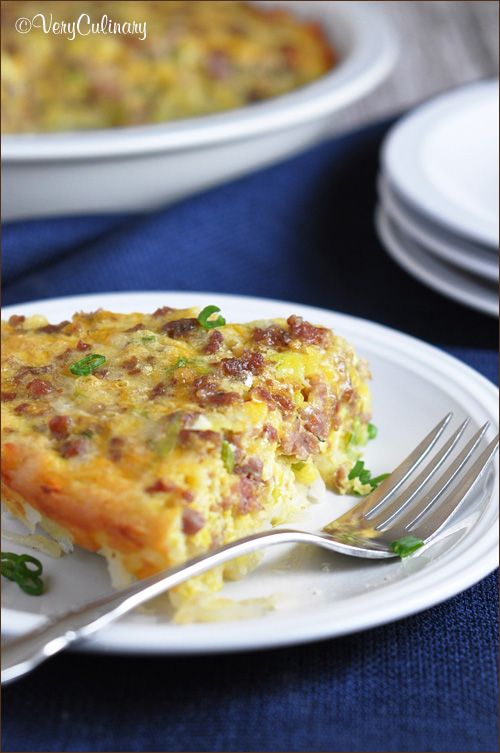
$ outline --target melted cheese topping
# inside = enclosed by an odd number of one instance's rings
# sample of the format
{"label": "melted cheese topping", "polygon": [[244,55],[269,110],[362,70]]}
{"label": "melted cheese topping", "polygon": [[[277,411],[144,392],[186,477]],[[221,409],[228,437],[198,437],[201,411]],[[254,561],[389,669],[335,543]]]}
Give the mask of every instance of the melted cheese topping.
{"label": "melted cheese topping", "polygon": [[[25,502],[77,545],[104,554],[120,578],[141,578],[246,534],[292,519],[308,502],[307,489],[317,490],[322,476],[328,487],[344,492],[357,486],[347,476],[365,440],[370,411],[367,366],[340,336],[292,316],[287,320],[231,324],[207,330],[198,323],[198,309],[176,310],[165,307],[152,314],[117,314],[106,311],[74,315],[72,321],[50,326],[43,318],[13,317],[2,325],[2,475],[8,507],[19,518],[26,519]],[[239,577],[257,561],[253,558],[233,561],[177,588],[176,600],[220,588],[224,577]],[[93,363],[98,355],[103,362],[87,374],[79,374],[82,363]]]}

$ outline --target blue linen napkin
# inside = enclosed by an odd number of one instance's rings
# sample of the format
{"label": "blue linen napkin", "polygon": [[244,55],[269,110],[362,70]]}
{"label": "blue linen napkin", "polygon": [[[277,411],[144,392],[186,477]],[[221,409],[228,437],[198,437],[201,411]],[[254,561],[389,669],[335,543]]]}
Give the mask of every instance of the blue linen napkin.
{"label": "blue linen napkin", "polygon": [[[8,751],[162,751],[489,751],[497,749],[497,583],[494,573],[465,593],[411,618],[356,635],[302,647],[231,656],[187,658],[61,655],[3,692],[3,750]],[[88,217],[15,223],[4,228],[4,304],[54,296],[116,290],[204,290],[275,297],[321,306],[378,321],[440,345],[494,381],[497,377],[497,322],[430,291],[402,271],[385,255],[374,234],[373,217],[379,145],[388,127],[386,122],[338,138],[285,162],[157,212],[133,216]]]}

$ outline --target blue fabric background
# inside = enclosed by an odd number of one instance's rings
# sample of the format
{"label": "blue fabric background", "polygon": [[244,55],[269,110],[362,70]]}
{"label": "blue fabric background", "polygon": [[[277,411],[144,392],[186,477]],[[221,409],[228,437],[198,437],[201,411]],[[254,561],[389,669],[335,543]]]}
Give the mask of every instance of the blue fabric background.
{"label": "blue fabric background", "polygon": [[[494,573],[468,591],[417,616],[356,635],[311,645],[249,654],[191,658],[147,658],[63,654],[3,691],[3,750],[14,751],[497,751],[497,583]],[[497,375],[497,322],[436,294],[405,274],[385,255],[374,234],[373,219],[379,144],[389,124],[382,123],[332,141],[290,160],[155,213],[124,217],[91,217],[15,223],[4,228],[4,304],[62,295],[115,290],[204,290],[275,297],[321,306],[382,322],[441,346],[495,382]]]}

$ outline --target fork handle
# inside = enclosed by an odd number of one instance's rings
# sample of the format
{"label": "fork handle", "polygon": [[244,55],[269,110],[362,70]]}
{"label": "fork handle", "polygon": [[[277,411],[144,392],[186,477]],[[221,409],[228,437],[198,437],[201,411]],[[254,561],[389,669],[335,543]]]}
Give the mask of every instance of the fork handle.
{"label": "fork handle", "polygon": [[65,613],[47,622],[39,628],[9,642],[2,647],[1,658],[1,683],[7,683],[25,674],[42,662],[62,650],[75,641],[87,638],[140,605],[170,589],[188,579],[237,557],[254,552],[268,546],[287,543],[310,543],[321,544],[320,537],[309,532],[289,529],[278,529],[251,535],[225,545],[216,550],[137,582],[119,592],[108,595]]}

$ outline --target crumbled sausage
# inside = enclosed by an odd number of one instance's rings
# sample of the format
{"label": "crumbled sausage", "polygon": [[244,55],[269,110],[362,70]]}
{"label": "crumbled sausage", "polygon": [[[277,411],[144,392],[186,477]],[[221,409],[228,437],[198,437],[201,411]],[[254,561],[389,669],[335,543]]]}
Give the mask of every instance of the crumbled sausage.
{"label": "crumbled sausage", "polygon": [[123,450],[125,443],[124,438],[120,437],[111,437],[109,441],[108,448],[108,454],[110,458],[113,462],[117,462],[121,460],[123,456]]}
{"label": "crumbled sausage", "polygon": [[193,384],[193,388],[195,399],[202,405],[206,404],[211,405],[228,405],[241,400],[240,396],[236,393],[232,392],[226,392],[220,389],[220,385],[209,376],[205,375],[197,379]]}
{"label": "crumbled sausage", "polygon": [[11,315],[8,321],[11,326],[16,327],[20,325],[25,321],[26,317],[22,315]]}
{"label": "crumbled sausage", "polygon": [[175,310],[174,308],[168,306],[164,306],[160,308],[159,308],[153,313],[153,317],[160,317],[165,315]]}
{"label": "crumbled sausage", "polygon": [[223,343],[224,339],[222,333],[216,329],[211,332],[208,338],[207,343],[205,347],[205,353],[209,354],[213,354],[217,352],[221,347]]}
{"label": "crumbled sausage", "polygon": [[265,424],[262,429],[262,436],[266,438],[268,441],[273,443],[278,441],[278,433],[275,427],[269,424]]}
{"label": "crumbled sausage", "polygon": [[309,344],[326,345],[329,334],[327,328],[317,327],[304,320],[299,316],[292,315],[287,320],[291,337],[305,343]]}
{"label": "crumbled sausage", "polygon": [[226,358],[221,361],[221,367],[224,374],[233,377],[244,378],[247,373],[257,374],[261,373],[264,367],[264,358],[261,353],[254,351],[246,352],[239,358]]}
{"label": "crumbled sausage", "polygon": [[64,439],[68,436],[71,423],[71,419],[67,416],[62,415],[58,415],[51,418],[48,424],[51,433],[58,439]]}
{"label": "crumbled sausage", "polygon": [[176,485],[171,482],[165,482],[161,478],[149,486],[144,489],[148,493],[167,492],[171,492],[177,489]]}
{"label": "crumbled sausage", "polygon": [[15,392],[2,391],[1,394],[1,402],[8,402],[13,400],[17,397],[17,393]]}
{"label": "crumbled sausage", "polygon": [[291,340],[289,333],[284,329],[274,324],[266,328],[260,328],[258,327],[253,330],[252,339],[257,343],[276,348],[288,346]]}
{"label": "crumbled sausage", "polygon": [[189,535],[193,535],[203,528],[206,522],[204,515],[198,511],[191,508],[187,508],[183,511],[182,518],[182,529],[185,534]]}
{"label": "crumbled sausage", "polygon": [[27,389],[33,397],[39,397],[43,395],[47,394],[53,391],[53,387],[51,383],[46,380],[38,379],[34,379],[27,385]]}
{"label": "crumbled sausage", "polygon": [[165,384],[163,382],[159,382],[155,387],[153,387],[149,394],[149,398],[153,399],[164,394],[166,390]]}
{"label": "crumbled sausage", "polygon": [[185,318],[181,319],[175,320],[166,323],[162,328],[162,331],[166,333],[171,338],[176,339],[183,338],[191,334],[192,332],[200,327],[198,320],[195,318]]}
{"label": "crumbled sausage", "polygon": [[57,324],[48,324],[44,326],[37,329],[37,332],[41,332],[51,334],[58,332],[70,323],[67,319]]}
{"label": "crumbled sausage", "polygon": [[74,457],[80,455],[87,449],[88,445],[88,440],[81,438],[83,439],[76,439],[70,440],[66,442],[60,447],[59,451],[62,457],[69,458]]}

